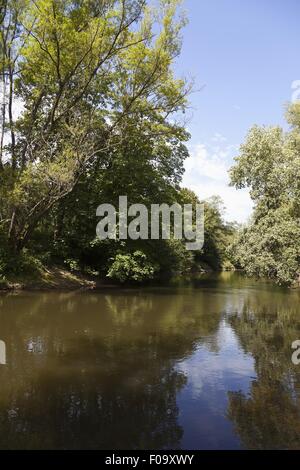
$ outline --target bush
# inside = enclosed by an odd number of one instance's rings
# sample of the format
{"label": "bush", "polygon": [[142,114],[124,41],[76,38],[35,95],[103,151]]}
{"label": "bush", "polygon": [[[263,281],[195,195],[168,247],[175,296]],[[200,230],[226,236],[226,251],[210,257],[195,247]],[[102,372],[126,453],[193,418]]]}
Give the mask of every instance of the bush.
{"label": "bush", "polygon": [[0,278],[5,279],[6,275],[9,276],[37,276],[41,272],[42,268],[42,264],[40,261],[25,250],[18,254],[14,254],[7,250],[1,247],[0,254]]}
{"label": "bush", "polygon": [[68,270],[72,272],[79,272],[80,270],[80,266],[78,261],[74,259],[69,258],[65,260],[64,263]]}
{"label": "bush", "polygon": [[154,263],[159,265],[160,269],[160,278],[166,280],[174,276],[182,274],[188,274],[194,269],[194,252],[187,250],[184,242],[180,240],[171,239],[169,240],[155,240],[149,242],[148,251],[149,257],[153,258]]}
{"label": "bush", "polygon": [[123,283],[128,281],[141,282],[149,280],[154,279],[155,275],[159,270],[159,266],[149,261],[145,253],[141,251],[136,251],[132,254],[117,254],[113,261],[107,275],[108,277],[119,281]]}

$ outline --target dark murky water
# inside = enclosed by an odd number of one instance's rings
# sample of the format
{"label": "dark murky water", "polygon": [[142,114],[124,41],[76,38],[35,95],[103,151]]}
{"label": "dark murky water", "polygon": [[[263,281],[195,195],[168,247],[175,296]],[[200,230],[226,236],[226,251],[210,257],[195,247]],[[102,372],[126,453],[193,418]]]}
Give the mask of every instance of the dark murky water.
{"label": "dark murky water", "polygon": [[5,341],[7,365],[0,365],[0,448],[135,449],[175,449],[300,448],[300,366],[293,365],[291,343],[300,338],[300,293],[249,280],[237,274],[222,274],[215,278],[196,281],[190,286],[94,293],[20,293],[0,296],[0,340]]}

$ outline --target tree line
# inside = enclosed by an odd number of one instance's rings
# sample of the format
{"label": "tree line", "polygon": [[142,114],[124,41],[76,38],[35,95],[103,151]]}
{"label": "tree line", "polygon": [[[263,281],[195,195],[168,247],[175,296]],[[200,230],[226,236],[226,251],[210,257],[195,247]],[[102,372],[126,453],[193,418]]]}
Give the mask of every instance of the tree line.
{"label": "tree line", "polygon": [[193,258],[186,250],[183,242],[172,240],[128,242],[95,239],[96,209],[100,203],[116,204],[119,196],[126,193],[129,203],[187,203],[199,201],[191,191],[181,189],[180,184],[188,152],[186,144],[189,138],[184,119],[192,84],[174,75],[173,65],[181,49],[181,30],[187,20],[181,12],[180,0],[162,0],[156,7],[143,0],[0,0],[1,26],[1,82],[2,86],[0,172],[0,271],[4,277],[9,272],[21,272],[53,263],[62,263],[75,270],[88,270],[124,280],[130,279],[141,280],[192,270],[199,260],[221,267],[225,251],[225,238],[231,234],[231,228],[224,223],[216,200],[207,204],[207,243],[205,248]]}
{"label": "tree line", "polygon": [[241,231],[224,221],[221,201],[216,197],[206,202],[205,221],[205,244],[202,250],[193,254],[186,250],[184,241],[174,240],[103,241],[95,238],[96,208],[103,203],[110,203],[117,207],[119,195],[127,195],[129,204],[142,203],[148,207],[152,204],[199,203],[198,197],[191,191],[181,187],[185,159],[189,156],[185,114],[189,106],[188,100],[193,84],[175,75],[173,65],[181,50],[181,33],[186,21],[179,0],[162,0],[154,4],[146,0],[0,0],[0,79],[1,83],[0,194],[0,278],[32,271],[41,271],[43,266],[63,265],[72,270],[84,271],[124,281],[131,280],[139,281],[190,272],[204,265],[215,269],[239,267],[251,275],[270,277],[284,284],[291,284],[299,274],[299,105],[291,106],[287,115],[293,129],[287,134],[281,128],[252,129],[231,172],[232,184],[238,188],[249,187],[256,207],[251,223]]}
{"label": "tree line", "polygon": [[291,285],[300,280],[300,134],[300,102],[295,101],[288,106],[287,113],[287,120],[290,127],[287,132],[280,127],[261,127],[255,126],[251,129],[231,171],[231,182],[238,188],[249,188],[251,197],[254,203],[254,211],[249,224],[239,232],[230,249],[235,264],[245,270],[247,274],[259,277],[267,277],[283,285]]}

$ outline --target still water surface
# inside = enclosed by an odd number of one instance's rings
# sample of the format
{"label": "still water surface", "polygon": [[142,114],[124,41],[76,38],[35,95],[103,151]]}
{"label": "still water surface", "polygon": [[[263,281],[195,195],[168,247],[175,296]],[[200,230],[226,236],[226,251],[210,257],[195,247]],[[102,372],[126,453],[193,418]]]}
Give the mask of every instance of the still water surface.
{"label": "still water surface", "polygon": [[224,273],[211,278],[196,280],[191,284],[171,287],[133,290],[73,293],[21,293],[0,296],[0,339],[6,343],[6,365],[0,365],[0,448],[55,449],[186,449],[300,448],[300,366],[293,365],[291,343],[300,337],[300,293],[247,279],[238,274]]}

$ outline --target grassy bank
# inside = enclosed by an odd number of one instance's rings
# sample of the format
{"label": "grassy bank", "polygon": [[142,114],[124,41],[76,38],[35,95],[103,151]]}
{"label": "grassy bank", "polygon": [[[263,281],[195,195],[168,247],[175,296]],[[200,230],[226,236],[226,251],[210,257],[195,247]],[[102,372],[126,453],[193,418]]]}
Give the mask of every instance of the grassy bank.
{"label": "grassy bank", "polygon": [[73,273],[62,268],[56,267],[44,268],[37,274],[31,275],[29,274],[9,276],[3,279],[0,279],[0,291],[15,290],[66,290],[89,289],[94,289],[101,285],[101,280],[79,273]]}

